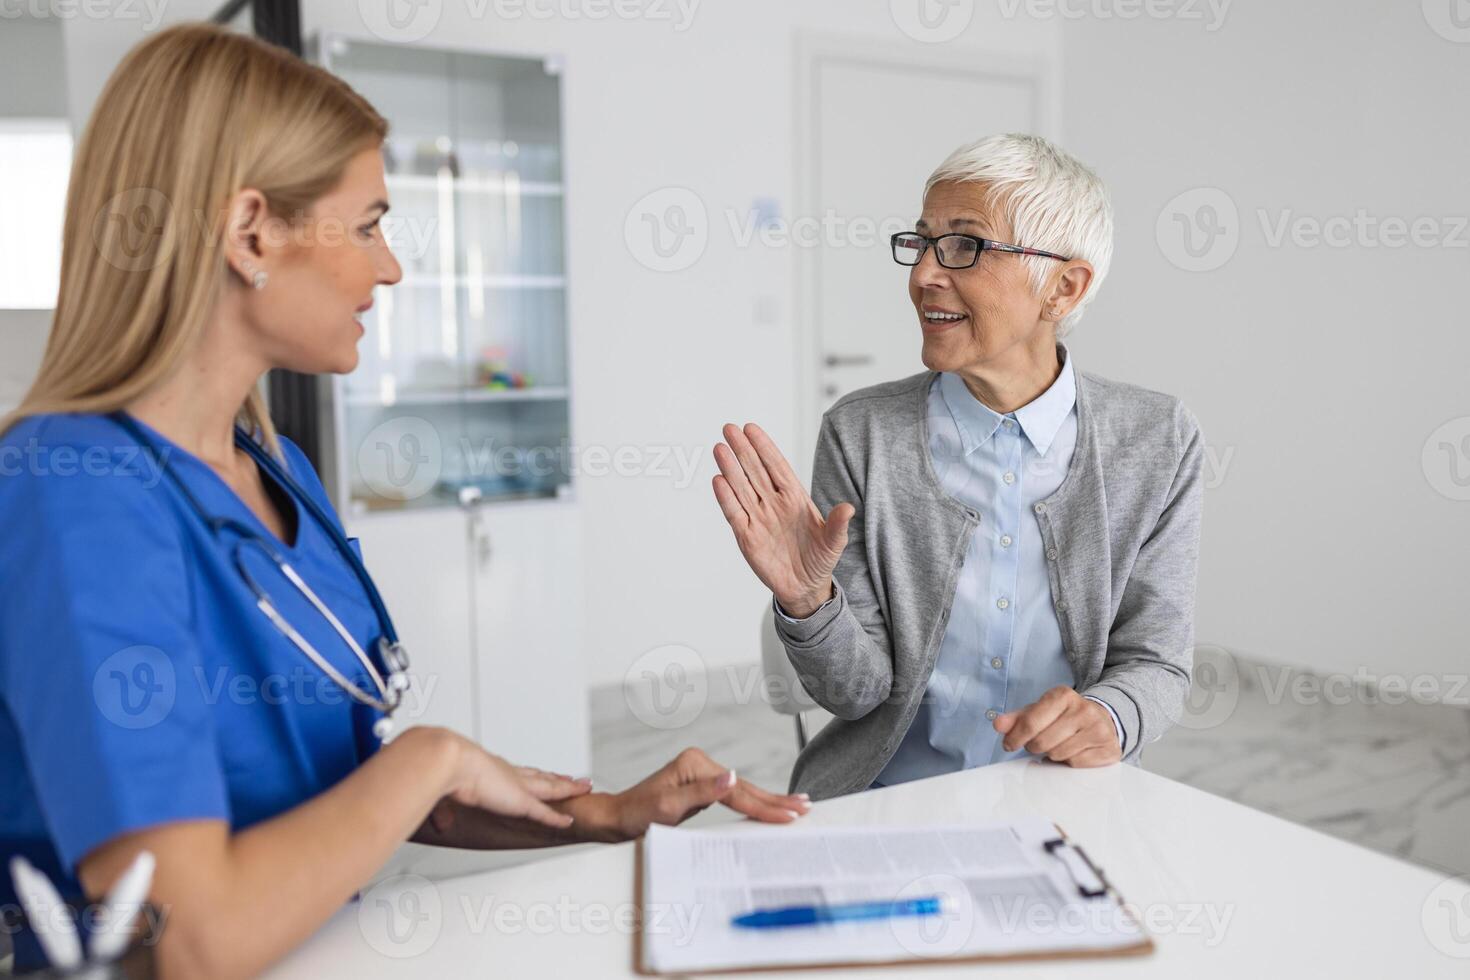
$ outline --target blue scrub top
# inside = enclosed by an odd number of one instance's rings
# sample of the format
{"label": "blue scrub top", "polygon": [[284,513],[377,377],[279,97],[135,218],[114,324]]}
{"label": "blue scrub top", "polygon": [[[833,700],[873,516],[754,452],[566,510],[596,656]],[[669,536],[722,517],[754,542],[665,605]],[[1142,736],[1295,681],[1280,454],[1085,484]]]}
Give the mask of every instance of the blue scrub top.
{"label": "blue scrub top", "polygon": [[[272,818],[333,786],[376,750],[373,710],[356,704],[268,621],[233,562],[237,533],[212,531],[160,467],[168,465],[210,515],[236,519],[274,543],[273,535],[208,466],[142,423],[146,446],[105,415],[39,415],[16,424],[0,441],[0,854],[23,853],[70,897],[82,894],[74,876],[79,860],[104,842],[131,831],[177,820],[224,819],[235,831]],[[277,548],[375,660],[379,624],[366,592],[327,533],[282,486],[295,511],[296,541]],[[267,559],[246,548],[250,569],[289,621],[341,672],[371,690],[353,653]],[[341,526],[316,474],[297,446],[281,439],[288,473]],[[15,901],[7,868],[0,868],[0,905]]]}

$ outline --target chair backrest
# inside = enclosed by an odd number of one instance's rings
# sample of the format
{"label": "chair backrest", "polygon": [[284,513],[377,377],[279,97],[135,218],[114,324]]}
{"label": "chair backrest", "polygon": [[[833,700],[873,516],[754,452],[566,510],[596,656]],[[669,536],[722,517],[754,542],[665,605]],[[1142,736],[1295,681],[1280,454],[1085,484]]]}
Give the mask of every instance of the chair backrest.
{"label": "chair backrest", "polygon": [[766,601],[761,621],[761,650],[763,671],[765,675],[765,699],[777,713],[793,715],[818,707],[802,685],[775,628],[775,616],[771,601]]}

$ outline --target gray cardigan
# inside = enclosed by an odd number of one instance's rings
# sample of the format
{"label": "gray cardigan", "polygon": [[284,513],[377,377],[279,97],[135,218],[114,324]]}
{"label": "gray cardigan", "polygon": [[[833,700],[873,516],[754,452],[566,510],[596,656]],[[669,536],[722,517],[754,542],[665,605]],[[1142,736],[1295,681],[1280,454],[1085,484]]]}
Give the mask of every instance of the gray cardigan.
{"label": "gray cardigan", "polygon": [[[836,599],[804,621],[776,621],[789,657],[811,697],[837,717],[809,743],[794,767],[790,788],[821,799],[866,789],[891,758],[917,712],[936,659],[971,533],[984,517],[943,493],[928,452],[927,394],[936,374],[926,373],[848,394],[824,415],[815,458],[812,495],[824,514],[844,500],[858,508],[835,573]],[[1190,686],[1194,605],[1202,491],[1203,439],[1195,418],[1173,397],[1078,371],[1077,380],[1078,439],[1070,469],[1057,492],[1034,507],[1046,552],[1053,602],[1077,690],[1108,703],[1125,729],[1126,761],[1136,764],[1142,746],[1160,737],[1179,716]]]}

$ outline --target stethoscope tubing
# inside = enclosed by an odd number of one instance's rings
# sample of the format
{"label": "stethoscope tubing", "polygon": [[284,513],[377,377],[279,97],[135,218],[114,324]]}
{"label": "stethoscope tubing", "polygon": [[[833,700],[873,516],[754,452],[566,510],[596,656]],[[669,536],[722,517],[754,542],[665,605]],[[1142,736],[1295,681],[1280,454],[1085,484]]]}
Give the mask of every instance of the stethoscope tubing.
{"label": "stethoscope tubing", "polygon": [[[275,459],[238,427],[234,440],[308,512],[311,518],[324,530],[363,587],[378,620],[381,634],[380,651],[389,674],[387,679],[338,618],[274,546],[249,527],[231,519],[211,516],[161,455],[157,464],[215,536],[228,528],[242,537],[239,546],[250,544],[265,554],[339,635],[365,669],[379,695],[375,698],[346,677],[307,641],[276,608],[237,555],[236,568],[255,597],[257,606],[273,625],[338,686],[359,703],[391,715],[401,702],[407,658],[383,599],[366,568],[351,547],[350,542],[325,511]],[[152,442],[127,413],[115,412],[110,416],[143,446],[151,448]]]}

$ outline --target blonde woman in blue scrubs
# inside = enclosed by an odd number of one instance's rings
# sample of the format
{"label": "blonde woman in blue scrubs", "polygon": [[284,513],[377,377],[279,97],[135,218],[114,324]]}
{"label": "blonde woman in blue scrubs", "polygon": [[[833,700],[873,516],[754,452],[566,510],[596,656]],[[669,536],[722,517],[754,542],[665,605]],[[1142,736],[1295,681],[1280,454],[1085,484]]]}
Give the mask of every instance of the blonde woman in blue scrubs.
{"label": "blonde woman in blue scrubs", "polygon": [[[110,79],[78,148],[68,195],[60,293],[42,369],[26,400],[0,431],[0,824],[2,856],[24,855],[79,901],[96,900],[144,848],[158,859],[150,900],[169,912],[157,955],[164,977],[253,976],[311,934],[407,840],[467,848],[513,848],[638,837],[652,823],[674,824],[717,801],[764,822],[790,822],[809,804],[747,784],[693,748],[624,794],[592,793],[587,782],[512,765],[447,730],[413,727],[382,745],[372,731],[381,716],[319,682],[302,695],[227,697],[233,683],[323,675],[257,606],[246,576],[261,579],[291,625],[347,679],[365,677],[350,646],[264,560],[268,551],[283,555],[364,651],[381,635],[370,588],[336,546],[342,529],[306,457],[273,431],[256,386],[273,367],[311,373],[352,371],[372,290],[401,278],[378,223],[388,207],[381,158],[385,121],[340,80],[269,45],[202,24],[162,31],[134,49]],[[17,966],[35,963],[34,937],[17,936]],[[147,697],[120,695],[115,686],[133,685]],[[5,876],[0,906],[15,902]]]}

